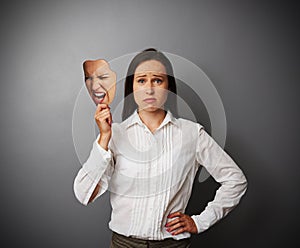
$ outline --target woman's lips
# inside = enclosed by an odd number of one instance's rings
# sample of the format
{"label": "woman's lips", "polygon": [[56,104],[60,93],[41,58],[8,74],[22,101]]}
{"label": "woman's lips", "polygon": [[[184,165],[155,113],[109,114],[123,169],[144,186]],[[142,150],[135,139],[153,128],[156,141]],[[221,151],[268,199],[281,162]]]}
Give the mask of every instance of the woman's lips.
{"label": "woman's lips", "polygon": [[144,102],[148,103],[152,103],[156,101],[156,98],[147,98],[143,100]]}

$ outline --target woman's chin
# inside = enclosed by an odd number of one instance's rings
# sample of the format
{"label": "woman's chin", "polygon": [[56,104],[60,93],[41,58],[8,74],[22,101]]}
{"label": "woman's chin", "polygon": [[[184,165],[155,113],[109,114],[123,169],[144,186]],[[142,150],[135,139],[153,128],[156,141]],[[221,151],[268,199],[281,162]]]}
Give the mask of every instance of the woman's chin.
{"label": "woman's chin", "polygon": [[140,110],[147,112],[153,112],[151,113],[155,112],[158,112],[164,110],[163,107],[153,106],[146,106],[141,109],[140,107]]}

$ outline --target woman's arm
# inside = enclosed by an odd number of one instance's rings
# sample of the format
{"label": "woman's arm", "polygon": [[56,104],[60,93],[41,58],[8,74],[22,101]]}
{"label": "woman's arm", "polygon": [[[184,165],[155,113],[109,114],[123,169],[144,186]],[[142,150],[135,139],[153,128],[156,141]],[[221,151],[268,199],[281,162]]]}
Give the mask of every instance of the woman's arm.
{"label": "woman's arm", "polygon": [[[108,150],[108,145],[110,138],[111,137],[105,136],[102,135],[98,140],[98,144],[103,148],[106,150]],[[88,203],[93,202],[93,201],[99,193],[100,189],[100,183],[98,183],[93,192],[88,202]]]}
{"label": "woman's arm", "polygon": [[75,178],[73,188],[76,197],[84,206],[93,201],[101,195],[107,190],[109,182],[113,173],[114,169],[114,164],[112,152],[108,149],[107,151],[100,146],[98,142],[99,138],[94,141],[92,149],[88,158],[79,171]]}
{"label": "woman's arm", "polygon": [[215,180],[221,184],[221,185],[216,192],[214,199],[208,203],[204,211],[198,215],[191,216],[196,224],[197,225],[198,233],[202,232],[206,230],[215,223],[224,217],[237,206],[241,198],[245,194],[247,187],[247,180],[242,171],[233,160],[216,142],[204,129],[203,127],[199,125],[199,132],[198,143],[196,153],[196,158],[198,163],[204,166],[209,173]]}
{"label": "woman's arm", "polygon": [[77,198],[82,204],[86,205],[93,201],[107,190],[109,182],[113,172],[114,168],[112,154],[108,147],[110,139],[112,134],[112,130],[111,126],[112,122],[111,114],[108,105],[104,104],[98,104],[94,117],[99,129],[100,133],[97,139],[94,143],[90,155],[88,159],[83,165],[79,171],[74,181],[74,191]]}

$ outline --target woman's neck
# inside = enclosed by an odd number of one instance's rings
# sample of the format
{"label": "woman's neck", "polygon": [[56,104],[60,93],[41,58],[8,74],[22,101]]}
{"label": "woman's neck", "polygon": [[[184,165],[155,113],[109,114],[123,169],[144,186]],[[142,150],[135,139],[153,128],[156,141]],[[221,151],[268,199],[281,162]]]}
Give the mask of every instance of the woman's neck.
{"label": "woman's neck", "polygon": [[161,109],[159,109],[157,110],[152,112],[143,110],[142,111],[138,111],[139,116],[142,121],[148,128],[152,133],[158,128],[163,121],[166,115],[166,114],[165,110]]}

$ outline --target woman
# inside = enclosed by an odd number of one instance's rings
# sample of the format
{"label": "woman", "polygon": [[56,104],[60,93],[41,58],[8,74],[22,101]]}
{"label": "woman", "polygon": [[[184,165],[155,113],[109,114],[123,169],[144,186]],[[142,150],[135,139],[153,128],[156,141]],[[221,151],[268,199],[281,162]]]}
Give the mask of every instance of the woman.
{"label": "woman", "polygon": [[[95,142],[89,157],[76,176],[74,183],[75,194],[80,202],[86,205],[94,200],[109,189],[112,208],[111,220],[108,225],[113,232],[111,244],[111,248],[132,247],[190,247],[190,236],[204,231],[229,213],[239,202],[246,190],[247,181],[243,173],[231,158],[206,132],[200,124],[177,117],[176,85],[171,64],[164,54],[154,49],[147,49],[135,56],[129,66],[125,83],[125,96],[123,112],[123,123],[111,123],[112,119],[109,107],[105,104],[98,104],[95,117],[100,133]],[[210,202],[202,213],[191,216],[184,214],[190,196],[195,175],[200,166],[204,166],[206,169],[221,186],[216,192],[214,200]]]}

